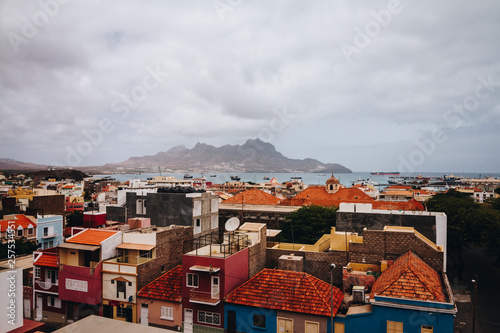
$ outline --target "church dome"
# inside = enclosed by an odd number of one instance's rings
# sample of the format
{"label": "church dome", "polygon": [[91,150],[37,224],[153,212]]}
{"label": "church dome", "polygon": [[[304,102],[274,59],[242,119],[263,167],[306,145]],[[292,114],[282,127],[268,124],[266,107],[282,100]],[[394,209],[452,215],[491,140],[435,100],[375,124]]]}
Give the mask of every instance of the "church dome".
{"label": "church dome", "polygon": [[340,184],[339,180],[334,177],[332,172],[332,177],[327,180],[326,183],[327,185],[332,184]]}

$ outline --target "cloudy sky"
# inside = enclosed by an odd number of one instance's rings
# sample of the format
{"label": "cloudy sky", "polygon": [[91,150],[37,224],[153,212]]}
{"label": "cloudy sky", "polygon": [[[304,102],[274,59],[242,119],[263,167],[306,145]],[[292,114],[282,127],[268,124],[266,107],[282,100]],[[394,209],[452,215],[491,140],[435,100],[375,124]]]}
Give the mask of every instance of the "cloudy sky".
{"label": "cloudy sky", "polygon": [[31,1],[3,0],[0,5],[0,157],[35,163],[67,165],[98,165],[156,153],[180,144],[190,148],[199,142],[215,145],[241,144],[250,138],[258,138],[271,143],[286,156],[293,158],[316,158],[323,162],[340,163],[356,171],[383,170],[453,172],[500,172],[500,4],[496,1],[267,1],[245,0],[173,1],[83,1],[53,0]]}

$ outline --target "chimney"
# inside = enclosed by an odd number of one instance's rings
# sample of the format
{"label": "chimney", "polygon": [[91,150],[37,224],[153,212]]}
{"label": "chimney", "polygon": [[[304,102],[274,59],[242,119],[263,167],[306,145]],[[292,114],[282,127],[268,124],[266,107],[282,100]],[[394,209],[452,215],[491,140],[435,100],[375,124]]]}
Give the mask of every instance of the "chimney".
{"label": "chimney", "polygon": [[301,256],[296,256],[292,254],[288,255],[283,255],[279,257],[278,262],[278,269],[283,270],[294,271],[299,272],[303,272],[303,257]]}

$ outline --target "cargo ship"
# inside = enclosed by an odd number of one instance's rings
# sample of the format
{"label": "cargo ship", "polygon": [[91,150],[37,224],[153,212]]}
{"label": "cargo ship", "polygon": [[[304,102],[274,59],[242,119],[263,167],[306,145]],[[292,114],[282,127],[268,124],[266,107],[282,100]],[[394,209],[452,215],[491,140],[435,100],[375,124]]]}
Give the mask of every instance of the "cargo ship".
{"label": "cargo ship", "polygon": [[371,175],[400,175],[400,173],[398,172],[383,172],[373,171],[372,170]]}

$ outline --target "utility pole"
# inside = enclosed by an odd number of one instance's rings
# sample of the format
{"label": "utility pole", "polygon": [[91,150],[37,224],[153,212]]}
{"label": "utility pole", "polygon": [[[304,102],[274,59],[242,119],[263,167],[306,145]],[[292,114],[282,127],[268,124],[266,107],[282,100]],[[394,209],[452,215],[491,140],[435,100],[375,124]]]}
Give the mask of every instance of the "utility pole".
{"label": "utility pole", "polygon": [[472,332],[475,333],[476,331],[476,317],[477,299],[477,281],[478,277],[476,273],[475,275],[475,279],[472,280],[473,286],[474,286],[473,293],[473,309],[472,328]]}
{"label": "utility pole", "polygon": [[333,323],[333,272],[336,266],[333,262],[329,267],[331,272],[331,331],[329,332],[333,333],[334,332],[333,329],[334,324]]}

